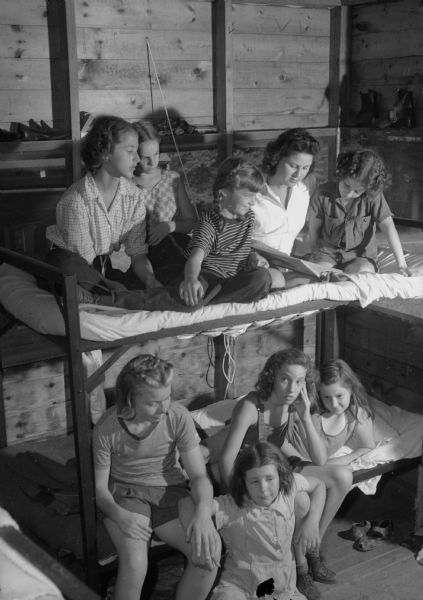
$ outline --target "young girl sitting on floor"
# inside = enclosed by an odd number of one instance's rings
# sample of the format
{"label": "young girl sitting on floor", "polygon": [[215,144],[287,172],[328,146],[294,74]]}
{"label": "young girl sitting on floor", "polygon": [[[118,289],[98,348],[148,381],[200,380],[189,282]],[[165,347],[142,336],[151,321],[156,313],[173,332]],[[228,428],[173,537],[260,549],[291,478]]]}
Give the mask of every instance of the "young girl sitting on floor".
{"label": "young girl sitting on floor", "polygon": [[[292,600],[304,597],[296,591],[296,570],[292,550],[293,546],[297,564],[305,561],[305,551],[317,548],[319,544],[318,522],[323,508],[325,493],[324,485],[316,479],[306,479],[300,475],[293,474],[286,460],[276,446],[267,442],[260,442],[255,445],[243,450],[236,459],[229,486],[230,494],[215,498],[212,511],[216,520],[216,526],[223,538],[227,552],[224,568],[218,584],[212,595],[212,600],[250,600],[263,597],[270,597],[276,600]],[[192,517],[193,504],[189,498],[180,501],[180,515],[183,525]]]}
{"label": "young girl sitting on floor", "polygon": [[[300,471],[306,477],[311,476],[322,480],[326,484],[327,494],[325,505],[319,525],[321,540],[352,484],[352,473],[347,467],[326,464],[327,457],[326,448],[317,431],[312,419],[311,412],[315,405],[315,374],[310,358],[298,349],[291,348],[275,353],[269,358],[260,374],[254,390],[236,404],[232,415],[230,428],[222,447],[222,440],[220,436],[219,464],[221,479],[228,486],[233,465],[242,446],[258,440],[265,439],[277,445],[287,457],[296,471]],[[313,580],[331,584],[335,580],[336,574],[327,568],[318,548],[306,555]],[[311,600],[320,596],[312,581],[298,583],[298,589]]]}
{"label": "young girl sitting on floor", "polygon": [[392,217],[392,213],[382,192],[390,184],[390,177],[381,158],[371,150],[356,150],[340,154],[337,161],[337,181],[328,182],[320,187],[319,192],[312,200],[310,208],[309,227],[309,237],[312,253],[309,260],[329,268],[336,268],[348,273],[373,273],[378,271],[376,233],[377,224],[386,236],[397,263],[399,272],[406,276],[412,275],[406,263],[401,243]]}
{"label": "young girl sitting on floor", "polygon": [[[152,532],[169,545],[181,551],[188,559],[187,566],[178,587],[176,599],[184,600],[188,598],[205,599],[215,579],[217,566],[210,560],[207,569],[194,564],[195,555],[215,556],[218,563],[220,540],[211,520],[212,487],[207,477],[193,422],[188,410],[180,404],[171,402],[171,388],[173,368],[170,363],[152,355],[141,355],[132,359],[121,371],[116,381],[116,405],[108,410],[95,425],[93,436],[94,467],[97,505],[104,515],[105,526],[118,552],[119,563],[114,600],[139,600],[147,569],[149,543]],[[178,500],[190,494],[196,506],[184,532],[178,519]],[[177,450],[181,459],[185,474],[179,464]],[[187,475],[190,483],[190,493],[187,485]],[[193,548],[188,544],[191,537]]]}
{"label": "young girl sitting on floor", "polygon": [[138,152],[140,160],[134,171],[134,181],[141,188],[150,192],[146,198],[147,220],[147,239],[149,246],[149,258],[157,278],[164,284],[168,284],[182,273],[185,262],[184,251],[189,240],[188,234],[192,229],[196,221],[196,213],[188,198],[184,185],[178,173],[170,170],[162,169],[159,163],[160,151],[159,147],[160,139],[156,129],[148,122],[140,122],[133,123],[134,128],[138,132],[139,140]]}

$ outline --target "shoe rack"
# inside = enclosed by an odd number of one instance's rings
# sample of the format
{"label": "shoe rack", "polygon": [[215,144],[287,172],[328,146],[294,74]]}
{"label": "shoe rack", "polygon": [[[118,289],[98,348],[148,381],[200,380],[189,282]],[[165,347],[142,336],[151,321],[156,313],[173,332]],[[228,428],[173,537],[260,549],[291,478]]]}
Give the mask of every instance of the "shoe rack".
{"label": "shoe rack", "polygon": [[[29,141],[17,140],[0,142],[0,244],[13,249],[31,253],[34,252],[34,236],[38,229],[44,230],[46,224],[54,219],[54,208],[64,189],[81,176],[79,152],[80,130],[74,3],[72,0],[47,0],[47,25],[50,61],[51,93],[53,129],[66,132],[66,139],[56,139],[30,140],[37,135],[28,128],[25,134]],[[28,115],[28,120],[32,117],[36,119],[38,115]]]}

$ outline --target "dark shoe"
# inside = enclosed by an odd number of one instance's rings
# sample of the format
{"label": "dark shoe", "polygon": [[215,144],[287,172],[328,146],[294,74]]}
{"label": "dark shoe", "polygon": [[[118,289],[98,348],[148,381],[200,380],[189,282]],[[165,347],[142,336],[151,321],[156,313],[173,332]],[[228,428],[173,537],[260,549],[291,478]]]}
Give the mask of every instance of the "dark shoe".
{"label": "dark shoe", "polygon": [[355,126],[360,127],[368,127],[373,126],[376,122],[378,117],[377,96],[376,91],[372,90],[368,90],[368,92],[360,92],[361,103],[361,107],[355,118]]}
{"label": "dark shoe", "polygon": [[296,585],[299,592],[306,596],[307,600],[320,600],[321,596],[319,591],[314,583],[313,579],[309,572],[297,572],[297,581]]}
{"label": "dark shoe", "polygon": [[20,140],[20,136],[18,132],[16,131],[9,131],[2,129],[0,129],[0,142],[8,142],[13,141]]}
{"label": "dark shoe", "polygon": [[316,581],[323,583],[335,583],[336,579],[336,573],[328,568],[322,556],[318,555],[314,556],[315,555],[307,554],[307,560],[311,576]]}

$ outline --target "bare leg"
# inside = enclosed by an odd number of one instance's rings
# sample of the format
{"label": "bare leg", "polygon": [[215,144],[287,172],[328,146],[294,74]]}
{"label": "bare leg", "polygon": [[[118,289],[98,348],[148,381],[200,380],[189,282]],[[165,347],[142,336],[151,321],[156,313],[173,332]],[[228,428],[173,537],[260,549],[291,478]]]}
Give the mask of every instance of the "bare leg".
{"label": "bare leg", "polygon": [[305,466],[302,471],[303,476],[309,475],[320,479],[325,483],[327,491],[325,506],[322,515],[319,526],[320,535],[320,539],[322,539],[329,525],[343,501],[346,495],[350,491],[352,484],[352,471],[346,467],[334,465],[327,465],[323,466]]}
{"label": "bare leg", "polygon": [[178,519],[176,519],[155,529],[157,536],[169,545],[181,551],[188,560],[188,564],[178,585],[175,600],[185,600],[188,598],[194,598],[197,600],[204,600],[207,596],[216,578],[217,570],[217,565],[209,568],[193,565],[191,557],[191,545],[185,541],[185,533]]}
{"label": "bare leg", "polygon": [[139,600],[147,569],[148,561],[148,542],[141,540],[132,538],[125,536],[116,523],[112,520],[105,518],[104,523],[118,553],[119,564],[114,593],[114,600]]}

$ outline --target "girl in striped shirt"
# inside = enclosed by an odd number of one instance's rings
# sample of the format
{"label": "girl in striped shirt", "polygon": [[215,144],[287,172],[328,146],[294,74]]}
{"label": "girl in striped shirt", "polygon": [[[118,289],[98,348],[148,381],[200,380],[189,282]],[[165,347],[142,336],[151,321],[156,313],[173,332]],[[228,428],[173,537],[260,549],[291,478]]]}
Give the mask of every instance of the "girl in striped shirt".
{"label": "girl in striped shirt", "polygon": [[181,299],[189,306],[195,306],[202,302],[208,290],[221,290],[213,297],[213,302],[250,302],[261,299],[270,291],[271,279],[268,269],[256,266],[251,250],[252,229],[254,224],[254,214],[252,210],[256,195],[264,186],[264,177],[258,168],[241,158],[230,157],[220,164],[213,187],[215,205],[213,209],[204,213],[194,230],[187,251],[187,260],[184,271],[184,279],[180,285],[179,292]]}

